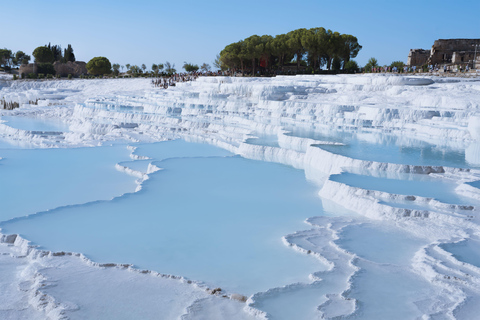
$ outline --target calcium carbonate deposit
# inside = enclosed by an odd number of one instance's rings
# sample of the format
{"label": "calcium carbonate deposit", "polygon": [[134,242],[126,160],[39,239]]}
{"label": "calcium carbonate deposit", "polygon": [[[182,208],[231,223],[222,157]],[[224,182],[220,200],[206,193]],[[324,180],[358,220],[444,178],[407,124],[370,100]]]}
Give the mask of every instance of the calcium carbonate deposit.
{"label": "calcium carbonate deposit", "polygon": [[204,77],[166,89],[153,87],[150,79],[123,79],[43,81],[16,81],[0,78],[0,100],[19,103],[20,108],[0,111],[0,319],[443,319],[476,319],[480,311],[480,142],[480,81],[473,79],[379,75],[346,75],[342,76],[281,76],[273,78]]}

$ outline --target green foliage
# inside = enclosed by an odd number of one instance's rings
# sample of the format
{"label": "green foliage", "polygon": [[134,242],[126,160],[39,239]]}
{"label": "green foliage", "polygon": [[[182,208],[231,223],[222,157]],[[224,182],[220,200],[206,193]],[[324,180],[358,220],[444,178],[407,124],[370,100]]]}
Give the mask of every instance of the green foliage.
{"label": "green foliage", "polygon": [[64,60],[65,62],[72,61],[70,62],[75,62],[75,56],[73,52],[73,49],[69,43],[68,46],[65,50],[64,48]]}
{"label": "green foliage", "polygon": [[405,65],[404,62],[400,61],[395,61],[391,63],[390,67],[396,67],[400,70],[401,68],[402,70]]}
{"label": "green foliage", "polygon": [[109,74],[111,73],[111,69],[112,67],[110,61],[105,57],[94,57],[87,63],[86,67],[88,71],[89,74],[96,75],[105,74]]}
{"label": "green foliage", "polygon": [[341,61],[340,57],[336,56],[335,56],[332,61],[331,68],[331,69],[335,71],[339,71],[341,68],[342,61]]}
{"label": "green foliage", "polygon": [[200,68],[202,72],[209,72],[211,69],[210,65],[205,63],[203,63]]}
{"label": "green foliage", "polygon": [[146,66],[145,64],[142,64],[141,67],[143,71],[144,72],[145,72],[147,67]]}
{"label": "green foliage", "polygon": [[140,68],[136,65],[132,65],[131,67],[130,65],[130,70],[126,72],[132,74],[133,74],[133,75],[138,77],[138,74],[142,72]]}
{"label": "green foliage", "polygon": [[172,74],[176,73],[175,64],[171,64],[171,63],[167,61],[166,63],[165,61],[165,70],[167,74]]}
{"label": "green foliage", "polygon": [[354,60],[350,60],[344,64],[344,70],[348,73],[354,73],[358,72],[359,68],[359,67],[356,61]]}
{"label": "green foliage", "polygon": [[56,73],[54,67],[52,63],[38,63],[37,66],[37,73],[50,74],[54,74]]}
{"label": "green foliage", "polygon": [[158,74],[164,67],[164,65],[160,63],[161,64],[156,65],[158,64],[152,64],[152,69],[155,74],[155,75],[159,75]]}
{"label": "green foliage", "polygon": [[306,51],[305,47],[302,45],[302,41],[305,37],[307,33],[307,29],[301,28],[303,29],[299,29],[289,32],[287,35],[286,43],[287,45],[287,49],[290,54],[294,54],[296,55],[297,67],[297,72],[299,68],[302,60],[302,58]]}
{"label": "green foliage", "polygon": [[222,69],[222,63],[220,54],[217,54],[215,60],[213,62],[214,67],[218,69]]}
{"label": "green foliage", "polygon": [[49,79],[53,79],[53,75],[51,74],[47,74],[46,78]]}
{"label": "green foliage", "polygon": [[18,78],[16,74],[13,75],[13,80],[17,80]]}
{"label": "green foliage", "polygon": [[61,45],[55,45],[51,46],[50,42],[47,47],[46,45],[45,47],[46,47],[51,51],[53,56],[53,60],[52,62],[58,61],[67,62],[63,60]]}
{"label": "green foliage", "polygon": [[26,74],[25,73],[21,73],[21,79],[25,79],[26,78]]}
{"label": "green foliage", "polygon": [[184,62],[183,69],[188,72],[194,72],[198,71],[199,67],[198,65],[194,65],[186,62]]}
{"label": "green foliage", "polygon": [[67,78],[70,80],[71,79],[73,79],[73,75],[72,74],[68,74]]}
{"label": "green foliage", "polygon": [[365,68],[365,72],[371,72],[371,69],[374,68],[379,67],[377,59],[373,57],[371,57],[368,61],[364,68]]}
{"label": "green foliage", "polygon": [[12,52],[11,50],[4,48],[5,49],[0,49],[0,66],[1,66],[6,70],[10,70],[12,66],[14,57],[13,58]]}
{"label": "green foliage", "polygon": [[38,73],[38,77],[37,75],[38,79],[42,79],[46,77],[45,76],[43,73]]}
{"label": "green foliage", "polygon": [[40,46],[42,47],[38,47],[33,51],[32,55],[34,56],[36,62],[39,63],[52,63],[56,60],[54,60],[54,56],[52,52],[49,48],[45,46]]}
{"label": "green foliage", "polygon": [[31,59],[29,55],[27,55],[22,51],[17,51],[13,60],[13,64],[17,66],[21,64],[28,64],[28,63],[30,60]]}
{"label": "green foliage", "polygon": [[119,64],[113,64],[112,66],[113,72],[115,76],[118,76],[119,72],[120,66]]}
{"label": "green foliage", "polygon": [[37,79],[37,74],[35,73],[29,73],[28,76],[29,79]]}
{"label": "green foliage", "polygon": [[325,66],[330,70],[334,69],[338,70],[347,63],[350,59],[355,57],[361,48],[356,37],[346,34],[342,34],[321,28],[314,28],[310,29],[299,29],[283,34],[274,37],[267,35],[262,36],[254,35],[238,42],[232,43],[226,46],[217,57],[214,63],[214,66],[223,70],[230,69],[239,69],[250,68],[254,74],[257,66],[267,69],[281,69],[294,61],[297,67],[297,73],[302,68],[308,67],[309,70],[314,72]]}

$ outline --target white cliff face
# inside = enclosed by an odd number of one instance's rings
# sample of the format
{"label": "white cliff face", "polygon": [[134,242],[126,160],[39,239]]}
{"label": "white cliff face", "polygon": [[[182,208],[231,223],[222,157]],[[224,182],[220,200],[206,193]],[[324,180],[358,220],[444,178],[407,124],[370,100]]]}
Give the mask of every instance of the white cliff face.
{"label": "white cliff face", "polygon": [[[62,81],[4,81],[0,86],[0,100],[20,102],[21,108],[10,111],[0,110],[0,115],[28,118],[32,127],[21,127],[13,121],[0,119],[0,150],[16,147],[55,148],[90,147],[126,141],[130,143],[148,143],[180,138],[190,142],[208,143],[245,158],[283,164],[304,171],[306,179],[317,185],[319,195],[323,200],[324,211],[320,217],[305,217],[310,227],[283,237],[283,243],[304,255],[312,255],[327,266],[327,270],[311,273],[309,283],[293,283],[253,294],[248,299],[233,292],[210,295],[200,282],[187,283],[182,277],[177,282],[160,277],[158,287],[150,288],[141,274],[129,275],[130,268],[114,264],[114,271],[105,271],[92,261],[68,252],[65,256],[35,250],[19,237],[3,235],[2,242],[9,253],[3,257],[5,269],[24,268],[21,280],[0,278],[0,285],[15,286],[15,282],[31,281],[24,296],[17,292],[11,295],[12,308],[56,319],[72,317],[71,309],[93,315],[99,307],[90,299],[73,302],[74,298],[65,293],[72,282],[72,270],[87,273],[91,288],[104,275],[113,281],[139,281],[144,291],[159,290],[165,305],[172,299],[171,312],[182,319],[200,319],[219,315],[230,318],[247,319],[255,317],[264,319],[363,317],[370,318],[376,302],[384,305],[386,311],[378,313],[378,319],[416,318],[469,319],[476,314],[474,302],[480,299],[480,266],[462,258],[462,251],[452,244],[478,241],[480,233],[477,205],[480,201],[480,191],[475,181],[480,180],[478,145],[480,141],[480,81],[373,75],[343,75],[339,76],[306,76],[262,78],[205,77],[164,90],[152,87],[149,79],[84,80]],[[159,164],[133,152],[132,163],[120,162],[114,168],[135,178],[139,192],[151,174],[162,169]],[[400,243],[392,244],[385,232],[377,232],[371,243],[362,247],[349,246],[349,241],[360,242],[370,235],[352,232],[352,227],[372,222],[378,230],[396,230],[417,240],[408,241],[408,251]],[[427,197],[414,187],[388,191],[399,181],[421,179],[428,177],[453,186],[440,196]],[[364,253],[372,243],[379,246],[379,252],[398,250],[407,254],[404,262],[385,264],[379,263]],[[356,186],[353,180],[337,181],[333,176],[349,171],[365,177],[381,177],[382,184]],[[68,130],[50,129],[35,130],[35,120],[58,119],[68,126]],[[361,286],[375,287],[374,279],[380,279],[408,298],[381,290],[362,292]],[[58,289],[41,289],[50,279],[59,281]],[[6,258],[19,256],[18,249],[31,258],[26,259]],[[116,309],[114,298],[101,302]],[[50,270],[52,266],[61,266],[58,273]],[[0,304],[0,315],[9,308]],[[416,291],[420,292],[418,296],[407,294]],[[455,203],[442,200],[455,198]]]}

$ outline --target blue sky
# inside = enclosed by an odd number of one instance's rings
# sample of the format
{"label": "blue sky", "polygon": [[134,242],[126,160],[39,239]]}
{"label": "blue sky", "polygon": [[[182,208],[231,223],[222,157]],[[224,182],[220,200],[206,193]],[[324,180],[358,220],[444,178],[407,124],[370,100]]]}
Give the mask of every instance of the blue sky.
{"label": "blue sky", "polygon": [[158,0],[77,0],[34,0],[10,1],[3,0],[1,4],[2,11],[0,45],[14,51],[21,50],[29,54],[38,46],[50,43],[61,45],[63,49],[70,43],[78,60],[86,61],[96,56],[106,56],[112,63],[146,65],[149,69],[153,63],[162,63],[169,61],[176,64],[177,70],[181,70],[184,61],[200,65],[205,62],[211,65],[216,55],[228,44],[256,34],[278,35],[299,28],[321,27],[356,36],[363,48],[355,59],[362,67],[370,57],[376,57],[380,64],[387,64],[399,60],[406,62],[410,48],[430,49],[435,39],[456,38],[480,38],[480,0],[458,2],[441,0],[406,0],[402,1],[386,0],[343,1],[305,0],[300,2],[279,0],[245,0],[241,1],[199,0],[168,1]]}

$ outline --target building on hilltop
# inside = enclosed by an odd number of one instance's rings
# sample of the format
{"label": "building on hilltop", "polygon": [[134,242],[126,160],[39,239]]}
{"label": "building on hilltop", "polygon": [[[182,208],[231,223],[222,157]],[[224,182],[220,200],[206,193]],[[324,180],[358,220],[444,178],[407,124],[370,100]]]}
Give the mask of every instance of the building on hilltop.
{"label": "building on hilltop", "polygon": [[480,39],[440,39],[435,41],[430,51],[422,49],[411,49],[408,56],[407,65],[410,66],[435,65],[463,65],[472,68],[474,67],[474,59],[477,67],[480,66]]}

